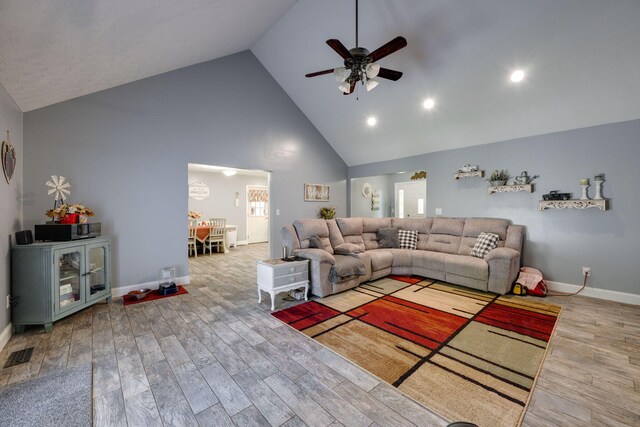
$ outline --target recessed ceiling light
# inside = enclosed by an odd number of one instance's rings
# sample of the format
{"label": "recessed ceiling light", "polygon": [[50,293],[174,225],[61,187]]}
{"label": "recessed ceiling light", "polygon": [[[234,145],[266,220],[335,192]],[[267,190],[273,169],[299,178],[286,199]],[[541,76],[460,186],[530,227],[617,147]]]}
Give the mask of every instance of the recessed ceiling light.
{"label": "recessed ceiling light", "polygon": [[367,119],[367,124],[370,126],[375,126],[377,123],[377,118],[372,116]]}
{"label": "recessed ceiling light", "polygon": [[435,105],[435,101],[433,98],[429,98],[424,101],[423,106],[424,108],[429,110],[433,108]]}
{"label": "recessed ceiling light", "polygon": [[511,74],[510,79],[512,82],[517,83],[521,82],[524,78],[525,76],[525,74],[523,70],[516,70]]}

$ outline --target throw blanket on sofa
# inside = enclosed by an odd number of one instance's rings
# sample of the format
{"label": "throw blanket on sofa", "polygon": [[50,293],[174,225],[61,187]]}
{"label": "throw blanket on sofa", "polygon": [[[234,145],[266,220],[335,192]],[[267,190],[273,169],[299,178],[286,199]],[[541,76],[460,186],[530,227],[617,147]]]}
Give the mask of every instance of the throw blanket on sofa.
{"label": "throw blanket on sofa", "polygon": [[363,262],[358,258],[354,256],[339,255],[335,254],[335,263],[331,268],[329,276],[330,281],[334,283],[340,282],[342,279],[357,275],[362,275],[366,274],[366,268]]}

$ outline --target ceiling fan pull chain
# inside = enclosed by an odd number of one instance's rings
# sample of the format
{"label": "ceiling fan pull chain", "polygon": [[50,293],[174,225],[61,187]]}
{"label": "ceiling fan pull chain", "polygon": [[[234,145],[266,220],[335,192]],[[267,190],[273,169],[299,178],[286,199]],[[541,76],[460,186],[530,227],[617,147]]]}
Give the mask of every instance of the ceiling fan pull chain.
{"label": "ceiling fan pull chain", "polygon": [[355,44],[357,48],[359,46],[358,39],[358,0],[355,1],[356,5],[356,23],[355,28],[356,34],[355,39],[356,43]]}

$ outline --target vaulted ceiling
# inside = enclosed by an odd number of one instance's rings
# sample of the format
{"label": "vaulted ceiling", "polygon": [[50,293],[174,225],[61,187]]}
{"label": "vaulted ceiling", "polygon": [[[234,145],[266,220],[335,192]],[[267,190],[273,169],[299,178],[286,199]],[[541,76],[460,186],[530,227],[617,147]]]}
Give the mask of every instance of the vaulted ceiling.
{"label": "vaulted ceiling", "polygon": [[[36,3],[17,0],[0,1],[0,80],[23,112],[178,68],[250,49],[349,166],[533,135],[640,118],[640,2],[636,0],[488,0],[466,1],[436,0],[360,0],[359,44],[371,50],[402,34],[409,46],[379,61],[382,66],[405,73],[398,82],[384,80],[370,93],[360,86],[352,96],[341,95],[332,74],[308,79],[304,74],[342,65],[340,57],[324,43],[328,38],[339,38],[347,48],[355,47],[354,0],[138,0],[134,2],[122,0],[44,0]],[[523,69],[527,77],[517,85],[508,80],[514,69]],[[435,99],[435,107],[428,111],[421,106],[426,97]],[[369,127],[365,122],[369,116],[377,117],[377,126]]]}

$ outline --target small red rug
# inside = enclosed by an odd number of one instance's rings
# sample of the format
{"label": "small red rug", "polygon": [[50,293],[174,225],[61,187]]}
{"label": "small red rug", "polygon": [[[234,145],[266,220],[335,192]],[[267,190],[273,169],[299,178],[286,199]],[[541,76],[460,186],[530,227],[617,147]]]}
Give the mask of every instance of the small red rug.
{"label": "small red rug", "polygon": [[188,291],[182,286],[178,284],[178,292],[172,294],[166,295],[160,295],[157,289],[152,291],[145,297],[139,300],[135,296],[125,295],[123,297],[123,304],[126,305],[141,303],[164,298],[170,297],[178,295],[188,294]]}
{"label": "small red rug", "polygon": [[449,420],[467,420],[482,426],[504,427],[520,425],[560,312],[560,307],[525,298],[493,294],[415,276],[389,276],[338,294],[304,303],[273,313],[274,317],[307,335],[387,382]]}

